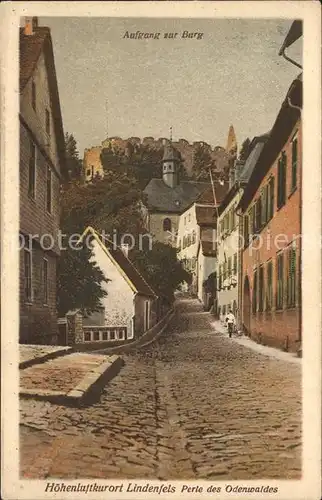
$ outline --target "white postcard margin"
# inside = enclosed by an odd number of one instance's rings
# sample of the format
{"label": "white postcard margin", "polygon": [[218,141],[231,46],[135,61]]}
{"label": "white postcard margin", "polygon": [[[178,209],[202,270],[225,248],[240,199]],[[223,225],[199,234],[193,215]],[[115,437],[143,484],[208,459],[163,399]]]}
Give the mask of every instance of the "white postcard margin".
{"label": "white postcard margin", "polygon": [[[303,200],[302,223],[303,227],[302,258],[303,361],[303,478],[298,481],[251,480],[247,481],[172,481],[176,486],[176,494],[162,494],[162,498],[240,498],[315,499],[319,498],[321,473],[321,265],[321,64],[320,56],[321,38],[321,12],[319,2],[309,1],[179,2],[17,2],[1,4],[0,39],[1,47],[1,215],[2,341],[2,400],[2,495],[4,499],[42,499],[46,498],[65,499],[83,498],[92,499],[108,498],[116,499],[115,493],[72,493],[44,492],[48,480],[19,480],[18,342],[19,318],[18,296],[19,266],[16,241],[19,229],[19,126],[18,29],[20,16],[57,16],[108,17],[219,18],[273,18],[304,19],[303,51],[304,59],[303,156]],[[264,484],[278,487],[278,494],[233,494],[225,491],[226,484],[246,486],[260,486]],[[126,491],[127,480],[83,480],[63,480],[64,484],[123,484]],[[121,499],[148,498],[160,498],[161,495],[150,493],[135,495],[124,492],[116,495]],[[180,493],[183,484],[203,486],[204,493]],[[222,487],[220,494],[206,493],[209,484]],[[147,481],[136,481],[138,485]],[[157,485],[158,481],[148,482]]]}

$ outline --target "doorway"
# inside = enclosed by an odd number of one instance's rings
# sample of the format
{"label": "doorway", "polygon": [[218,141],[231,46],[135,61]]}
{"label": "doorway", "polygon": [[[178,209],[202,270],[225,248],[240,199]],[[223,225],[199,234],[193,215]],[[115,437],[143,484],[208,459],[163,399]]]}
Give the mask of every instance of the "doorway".
{"label": "doorway", "polygon": [[247,275],[246,275],[244,280],[243,295],[243,325],[247,334],[250,334],[251,308],[250,289],[249,279]]}

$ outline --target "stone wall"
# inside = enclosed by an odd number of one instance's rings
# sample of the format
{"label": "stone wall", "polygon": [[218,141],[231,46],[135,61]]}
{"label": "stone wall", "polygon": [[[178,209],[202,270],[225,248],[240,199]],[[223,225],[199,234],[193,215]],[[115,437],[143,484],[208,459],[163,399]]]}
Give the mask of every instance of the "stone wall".
{"label": "stone wall", "polygon": [[[141,140],[140,138],[133,138],[123,139],[119,137],[113,137],[103,141],[100,146],[96,146],[84,150],[83,171],[84,179],[88,181],[91,180],[92,176],[98,174],[102,175],[103,171],[100,156],[103,148],[111,147],[113,149],[123,151],[126,155],[130,144],[142,144],[157,149],[163,149],[165,143],[170,141],[164,138],[145,137]],[[171,143],[180,152],[184,161],[184,165],[189,177],[191,177],[193,164],[194,154],[199,145],[203,145],[208,146],[211,157],[216,163],[216,169],[220,172],[229,167],[230,156],[224,148],[220,146],[212,147],[208,144],[202,141],[198,141],[190,143],[184,139],[180,139]]]}

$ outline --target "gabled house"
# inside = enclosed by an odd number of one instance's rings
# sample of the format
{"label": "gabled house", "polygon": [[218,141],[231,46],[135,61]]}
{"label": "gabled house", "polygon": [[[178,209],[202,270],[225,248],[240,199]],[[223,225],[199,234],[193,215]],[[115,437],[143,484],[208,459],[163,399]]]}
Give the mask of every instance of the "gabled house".
{"label": "gabled house", "polygon": [[[182,261],[186,270],[192,274],[192,281],[191,292],[198,295],[199,300],[203,301],[203,293],[202,286],[204,281],[213,270],[212,267],[213,263],[209,259],[213,258],[215,253],[216,239],[216,229],[217,209],[214,201],[214,197],[212,187],[208,186],[198,197],[181,215],[179,220],[177,237],[178,259]],[[219,204],[223,197],[227,188],[218,184],[217,191],[217,203]]]}
{"label": "gabled house", "polygon": [[[129,340],[141,335],[152,327],[157,322],[156,305],[157,296],[150,286],[127,257],[127,247],[118,247],[114,242],[104,238],[91,227],[87,227],[80,239],[91,246],[92,252],[92,259],[98,266],[109,282],[101,284],[107,294],[101,301],[101,310],[84,319],[84,341],[121,340]],[[91,328],[100,326],[105,328]]]}
{"label": "gabled house", "polygon": [[65,172],[65,160],[64,155],[65,147],[61,113],[52,42],[49,28],[38,26],[37,18],[26,18],[25,26],[20,29],[19,59],[20,107],[19,117],[20,127],[20,255],[20,342],[49,344],[57,341],[56,286],[56,267],[60,252],[57,235],[60,221],[60,188],[61,178]]}
{"label": "gabled house", "polygon": [[292,83],[282,104],[270,134],[253,171],[248,184],[239,203],[238,210],[243,216],[244,238],[242,277],[242,320],[245,329],[251,337],[266,344],[297,352],[301,341],[301,216],[302,142],[302,121],[301,117],[302,99],[302,73]]}

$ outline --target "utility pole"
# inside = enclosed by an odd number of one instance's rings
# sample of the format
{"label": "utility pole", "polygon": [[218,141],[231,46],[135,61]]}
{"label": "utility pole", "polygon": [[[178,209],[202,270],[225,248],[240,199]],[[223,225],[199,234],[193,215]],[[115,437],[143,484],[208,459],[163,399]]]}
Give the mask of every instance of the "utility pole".
{"label": "utility pole", "polygon": [[106,98],[105,106],[105,110],[106,126],[106,139],[108,139],[109,135],[109,128],[108,124],[109,126],[108,119],[108,101]]}

